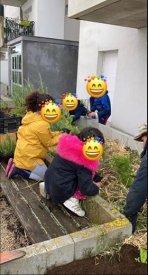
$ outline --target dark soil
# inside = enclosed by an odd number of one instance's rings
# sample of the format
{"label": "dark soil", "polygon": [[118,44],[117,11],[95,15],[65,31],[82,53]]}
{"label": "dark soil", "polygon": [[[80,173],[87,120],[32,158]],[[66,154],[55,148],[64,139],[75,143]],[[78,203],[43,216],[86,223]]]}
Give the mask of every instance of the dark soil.
{"label": "dark soil", "polygon": [[141,274],[142,275],[146,275],[147,273],[147,266],[146,264],[138,263],[135,259],[139,257],[139,253],[137,248],[130,245],[124,245],[121,249],[120,254],[116,254],[116,255],[112,257],[110,256],[106,256],[104,257],[98,256],[91,258],[76,261],[67,265],[55,268],[47,271],[46,275],[67,274],[85,274],[112,275],[137,275]]}

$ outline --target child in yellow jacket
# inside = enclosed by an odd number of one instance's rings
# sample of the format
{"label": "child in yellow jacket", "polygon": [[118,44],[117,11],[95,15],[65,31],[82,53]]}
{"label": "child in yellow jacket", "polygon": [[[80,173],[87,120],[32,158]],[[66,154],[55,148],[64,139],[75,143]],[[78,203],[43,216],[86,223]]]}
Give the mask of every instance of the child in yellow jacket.
{"label": "child in yellow jacket", "polygon": [[6,174],[8,178],[10,178],[17,174],[21,175],[26,178],[37,180],[43,180],[45,172],[47,168],[44,161],[48,151],[49,147],[56,145],[58,141],[60,136],[60,132],[53,132],[50,130],[50,126],[48,122],[44,121],[40,113],[41,109],[41,103],[53,98],[49,95],[41,94],[37,92],[33,92],[28,96],[26,98],[26,102],[27,112],[22,120],[22,124],[19,128],[17,133],[17,137],[18,137],[14,154],[14,159],[9,159],[6,169]]}

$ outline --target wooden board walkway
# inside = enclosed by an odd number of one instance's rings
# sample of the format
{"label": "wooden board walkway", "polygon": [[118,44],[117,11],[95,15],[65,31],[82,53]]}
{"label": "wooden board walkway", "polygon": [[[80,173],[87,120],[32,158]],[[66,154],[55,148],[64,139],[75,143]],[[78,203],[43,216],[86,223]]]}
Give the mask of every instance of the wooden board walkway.
{"label": "wooden board walkway", "polygon": [[28,236],[32,243],[37,243],[74,232],[75,232],[88,227],[92,225],[86,217],[78,217],[69,211],[61,204],[55,205],[49,200],[46,205],[46,201],[39,193],[39,184],[32,180],[26,180],[19,176],[14,177],[14,179],[9,180],[5,175],[5,164],[0,163],[0,181],[1,187],[4,193],[15,212],[26,232]]}

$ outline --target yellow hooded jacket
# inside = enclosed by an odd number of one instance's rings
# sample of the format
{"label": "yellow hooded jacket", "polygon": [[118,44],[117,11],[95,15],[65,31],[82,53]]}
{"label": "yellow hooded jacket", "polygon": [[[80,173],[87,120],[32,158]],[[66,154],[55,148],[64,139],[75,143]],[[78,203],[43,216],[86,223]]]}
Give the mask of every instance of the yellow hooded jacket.
{"label": "yellow hooded jacket", "polygon": [[37,163],[39,164],[43,164],[48,151],[48,147],[56,145],[58,141],[60,136],[59,132],[51,132],[49,123],[43,120],[40,114],[31,112],[27,112],[23,119],[22,120],[22,125],[19,127],[17,135],[18,138],[14,155],[14,162],[16,167],[32,171]]}

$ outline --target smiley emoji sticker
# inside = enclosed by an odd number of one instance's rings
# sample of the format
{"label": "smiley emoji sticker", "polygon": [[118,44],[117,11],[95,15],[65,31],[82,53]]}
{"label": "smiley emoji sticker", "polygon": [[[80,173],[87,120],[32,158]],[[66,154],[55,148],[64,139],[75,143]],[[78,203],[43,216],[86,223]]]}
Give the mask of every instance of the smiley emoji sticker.
{"label": "smiley emoji sticker", "polygon": [[88,82],[87,83],[86,88],[89,95],[96,98],[102,97],[106,92],[107,90],[107,86],[106,79],[103,77],[99,77],[98,75],[94,75],[96,76],[88,77],[89,78],[84,80]]}
{"label": "smiley emoji sticker", "polygon": [[83,154],[87,159],[91,160],[95,160],[100,159],[103,153],[103,145],[96,139],[92,137],[92,138],[86,140],[86,143],[85,141],[83,147],[82,151],[83,149]]}
{"label": "smiley emoji sticker", "polygon": [[67,111],[71,111],[76,109],[78,105],[78,99],[70,93],[66,93],[66,96],[65,94],[62,100],[62,104],[63,108],[67,110]]}
{"label": "smiley emoji sticker", "polygon": [[51,101],[46,101],[45,104],[42,105],[41,111],[41,115],[44,120],[50,123],[54,123],[58,121],[61,117],[61,108],[56,104],[52,101],[50,100]]}

